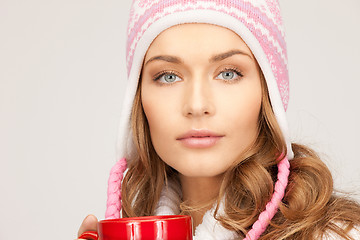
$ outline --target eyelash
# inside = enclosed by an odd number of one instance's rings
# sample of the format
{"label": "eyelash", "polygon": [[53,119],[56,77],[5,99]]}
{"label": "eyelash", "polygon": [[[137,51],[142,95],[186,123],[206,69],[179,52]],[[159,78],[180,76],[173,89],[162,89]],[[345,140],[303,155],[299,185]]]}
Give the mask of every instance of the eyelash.
{"label": "eyelash", "polygon": [[163,71],[162,71],[156,74],[153,78],[154,81],[157,81],[158,80],[165,75],[170,75],[172,74],[178,76],[178,73],[174,72],[176,71],[171,71],[165,70]]}
{"label": "eyelash", "polygon": [[[230,80],[220,79],[227,83],[233,83],[239,81],[244,76],[240,70],[235,67],[231,67],[229,68],[225,68],[216,75],[216,77],[222,73],[228,71],[233,71],[236,75],[237,73],[238,77],[232,80]],[[165,75],[171,75],[171,74],[175,75],[180,78],[178,73],[174,72],[176,71],[171,71],[165,70],[158,73],[153,77],[153,81],[154,81],[161,85],[171,85],[175,83],[163,83],[158,80]]]}
{"label": "eyelash", "polygon": [[166,75],[175,75],[180,78],[178,73],[174,72],[176,71],[171,71],[166,70],[162,71],[158,73],[153,77],[153,81],[157,82],[160,85],[171,85],[175,83],[164,83],[159,81],[160,78]]}
{"label": "eyelash", "polygon": [[229,84],[238,82],[240,80],[245,76],[243,74],[238,68],[234,67],[230,67],[228,68],[224,68],[217,76],[224,72],[231,71],[238,75],[239,76],[231,80],[221,79],[222,80]]}

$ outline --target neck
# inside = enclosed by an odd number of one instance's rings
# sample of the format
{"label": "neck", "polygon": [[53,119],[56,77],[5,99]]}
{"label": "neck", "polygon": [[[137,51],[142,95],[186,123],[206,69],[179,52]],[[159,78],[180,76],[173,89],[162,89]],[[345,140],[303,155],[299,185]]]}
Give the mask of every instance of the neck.
{"label": "neck", "polygon": [[[183,201],[187,203],[190,208],[196,208],[196,211],[191,211],[187,212],[193,219],[194,230],[202,221],[202,218],[206,211],[210,209],[213,204],[209,205],[210,201],[218,196],[223,176],[224,175],[220,175],[213,177],[189,177],[179,174],[179,177],[182,189]],[[202,204],[206,207],[201,207]]]}

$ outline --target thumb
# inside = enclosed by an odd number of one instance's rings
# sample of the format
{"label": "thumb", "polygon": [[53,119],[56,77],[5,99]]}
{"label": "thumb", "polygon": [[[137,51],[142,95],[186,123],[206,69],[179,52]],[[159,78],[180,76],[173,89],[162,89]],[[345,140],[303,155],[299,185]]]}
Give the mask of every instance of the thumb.
{"label": "thumb", "polygon": [[78,237],[83,233],[87,231],[97,231],[97,222],[98,222],[97,218],[93,215],[88,215],[83,221],[79,229],[78,233]]}

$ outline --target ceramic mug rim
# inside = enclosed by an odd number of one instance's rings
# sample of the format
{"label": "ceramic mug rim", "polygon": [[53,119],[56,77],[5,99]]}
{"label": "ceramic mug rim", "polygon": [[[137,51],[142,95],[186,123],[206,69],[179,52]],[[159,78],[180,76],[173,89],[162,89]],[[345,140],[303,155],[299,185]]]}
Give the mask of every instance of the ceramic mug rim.
{"label": "ceramic mug rim", "polygon": [[161,215],[157,216],[147,216],[135,217],[123,218],[111,219],[107,219],[99,221],[99,224],[114,223],[141,222],[147,222],[166,221],[171,221],[181,219],[186,219],[191,218],[191,216],[185,215]]}

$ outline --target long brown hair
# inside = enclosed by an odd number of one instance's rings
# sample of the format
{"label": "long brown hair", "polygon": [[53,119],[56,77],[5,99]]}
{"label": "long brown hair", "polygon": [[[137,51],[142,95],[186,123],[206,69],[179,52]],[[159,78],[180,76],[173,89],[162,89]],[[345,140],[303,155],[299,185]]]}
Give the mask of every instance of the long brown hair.
{"label": "long brown hair", "polygon": [[[290,162],[290,169],[289,184],[279,210],[260,239],[264,240],[277,239],[317,239],[330,232],[346,239],[352,239],[346,234],[353,226],[360,225],[360,207],[358,203],[345,197],[335,196],[333,188],[333,181],[330,171],[315,152],[306,146],[292,143],[294,158]],[[206,208],[216,202],[218,207],[221,200],[225,195],[225,216],[217,216],[218,209],[215,210],[215,217],[224,227],[236,231],[240,237],[244,237],[265,207],[272,195],[277,175],[277,163],[281,154],[286,154],[286,145],[272,109],[265,80],[261,73],[261,79],[263,92],[261,112],[259,117],[258,136],[252,147],[245,151],[235,164],[226,171],[217,198],[202,206],[190,207],[185,202],[181,204],[182,213],[188,214],[202,208]],[[157,154],[151,142],[149,126],[141,104],[141,84],[139,84],[132,109],[131,124],[133,139],[138,155],[129,160],[128,171],[123,180],[122,195],[123,217],[144,216],[153,215],[163,187],[169,178],[177,180],[177,171],[173,169],[163,162]]]}

